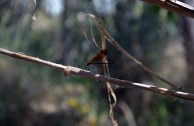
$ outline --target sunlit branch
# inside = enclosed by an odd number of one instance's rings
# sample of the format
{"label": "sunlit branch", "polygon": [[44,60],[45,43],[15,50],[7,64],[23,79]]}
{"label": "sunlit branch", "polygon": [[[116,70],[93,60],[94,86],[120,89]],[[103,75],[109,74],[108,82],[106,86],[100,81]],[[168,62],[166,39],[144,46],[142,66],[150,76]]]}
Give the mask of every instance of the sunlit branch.
{"label": "sunlit branch", "polygon": [[1,54],[12,57],[18,59],[23,60],[34,63],[42,65],[53,68],[58,70],[63,71],[65,76],[74,75],[88,78],[92,78],[96,80],[99,80],[103,82],[108,82],[116,85],[121,87],[130,88],[135,88],[150,91],[154,93],[166,95],[180,98],[194,101],[194,94],[189,93],[180,91],[176,91],[168,89],[155,86],[151,85],[148,85],[140,83],[136,83],[125,80],[122,80],[105,76],[98,74],[96,74],[86,70],[70,66],[66,66],[59,64],[53,63],[49,61],[43,60],[35,57],[29,56],[23,54],[17,53],[0,48],[0,54]]}
{"label": "sunlit branch", "polygon": [[189,17],[194,18],[194,7],[191,6],[187,4],[177,0],[141,0],[149,4],[155,5],[168,10],[179,14],[185,16]]}

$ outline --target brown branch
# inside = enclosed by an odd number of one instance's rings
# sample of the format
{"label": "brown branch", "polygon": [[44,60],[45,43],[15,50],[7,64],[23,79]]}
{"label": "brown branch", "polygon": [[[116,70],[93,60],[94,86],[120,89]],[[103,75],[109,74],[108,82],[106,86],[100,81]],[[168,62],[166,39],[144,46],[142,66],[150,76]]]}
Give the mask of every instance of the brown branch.
{"label": "brown branch", "polygon": [[134,62],[135,63],[146,72],[150,74],[151,75],[152,75],[162,81],[178,90],[182,89],[180,87],[179,89],[176,85],[169,81],[165,79],[153,71],[149,68],[142,64],[142,63],[132,56],[121,47],[115,39],[114,41],[114,39],[107,31],[105,32],[108,38],[106,39],[109,40],[111,44],[121,52],[122,52],[122,54],[126,56],[129,60]]}
{"label": "brown branch", "polygon": [[[125,56],[129,59],[127,60],[129,60],[135,63],[146,72],[151,75],[155,77],[169,85],[173,87],[177,90],[183,91],[182,90],[182,88],[177,87],[175,84],[165,79],[155,72],[153,71],[149,68],[144,65],[134,57],[131,55],[121,47],[117,41],[112,37],[106,29],[106,28],[103,27],[104,33],[104,37],[117,49]],[[97,26],[97,27],[101,27],[102,21],[94,15],[90,14],[85,14],[96,21],[95,22]]]}
{"label": "brown branch", "polygon": [[48,61],[42,60],[38,58],[26,55],[25,55],[18,53],[17,53],[10,51],[0,48],[0,54],[6,55],[14,58],[23,60],[35,63],[46,66],[51,67],[58,70],[62,70],[62,71],[68,67],[59,64],[53,63]]}
{"label": "brown branch", "polygon": [[139,61],[135,58],[122,48],[116,40],[114,40],[114,38],[109,34],[107,30],[105,30],[106,35],[105,37],[107,36],[108,37],[107,40],[109,40],[111,44],[121,52],[122,52],[122,54],[126,56],[129,60],[134,62],[135,63],[146,72],[150,74],[151,75],[152,75],[162,81],[178,90],[182,90],[183,89],[179,88],[173,83],[165,79],[158,74],[153,71],[149,68],[144,65]]}
{"label": "brown branch", "polygon": [[194,94],[189,93],[180,91],[176,91],[168,89],[155,86],[151,85],[148,85],[140,83],[136,83],[125,80],[122,80],[105,76],[98,74],[90,73],[92,72],[88,71],[78,68],[70,66],[66,66],[54,63],[40,59],[35,57],[29,56],[22,54],[17,53],[0,48],[0,54],[1,54],[12,57],[17,59],[24,60],[26,61],[35,63],[49,67],[59,70],[63,71],[65,76],[74,75],[80,76],[83,77],[92,78],[96,80],[99,80],[103,82],[108,82],[122,87],[131,88],[135,88],[150,91],[156,93],[180,98],[194,101]]}
{"label": "brown branch", "polygon": [[185,16],[189,17],[194,18],[194,8],[191,6],[187,4],[180,1],[174,0],[141,0],[149,4],[155,5],[168,10],[179,14]]}

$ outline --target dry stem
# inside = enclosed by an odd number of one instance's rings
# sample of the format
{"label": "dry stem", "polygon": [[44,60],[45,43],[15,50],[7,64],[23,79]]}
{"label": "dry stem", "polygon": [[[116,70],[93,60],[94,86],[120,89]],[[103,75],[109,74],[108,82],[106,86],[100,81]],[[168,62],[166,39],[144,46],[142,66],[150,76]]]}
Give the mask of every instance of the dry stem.
{"label": "dry stem", "polygon": [[155,86],[151,85],[148,85],[140,83],[136,83],[125,80],[122,80],[105,76],[98,74],[91,73],[90,71],[86,71],[86,70],[70,66],[66,66],[54,63],[47,61],[34,57],[21,54],[10,51],[0,48],[0,54],[1,54],[12,57],[18,59],[27,61],[46,66],[59,70],[63,71],[66,76],[71,75],[75,75],[83,77],[92,78],[96,80],[99,80],[104,82],[108,82],[122,87],[129,88],[136,88],[138,89],[150,91],[154,93],[161,94],[165,95],[170,96],[176,97],[189,100],[194,101],[194,94],[189,93],[185,92],[172,90]]}
{"label": "dry stem", "polygon": [[194,8],[191,6],[180,1],[176,0],[141,0],[149,4],[155,5],[168,10],[179,14],[185,16],[189,17],[194,18]]}
{"label": "dry stem", "polygon": [[[182,90],[182,89],[177,87],[175,84],[165,79],[158,74],[153,71],[149,68],[144,65],[134,57],[131,55],[121,47],[117,41],[112,37],[106,29],[106,28],[103,27],[104,35],[105,38],[117,49],[125,56],[129,59],[127,60],[133,61],[135,63],[146,72],[162,81],[169,85],[173,87],[177,90],[183,91]],[[94,15],[90,14],[85,14],[91,18],[93,18],[95,21],[97,26],[101,26],[102,23],[101,20]]]}

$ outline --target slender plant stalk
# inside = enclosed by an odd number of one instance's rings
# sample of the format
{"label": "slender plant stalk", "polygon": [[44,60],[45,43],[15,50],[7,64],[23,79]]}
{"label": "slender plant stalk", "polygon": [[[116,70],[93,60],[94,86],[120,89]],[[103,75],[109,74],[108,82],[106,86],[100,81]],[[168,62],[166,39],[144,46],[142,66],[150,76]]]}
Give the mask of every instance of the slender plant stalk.
{"label": "slender plant stalk", "polygon": [[[162,81],[169,85],[173,87],[177,90],[180,90],[180,88],[178,87],[173,83],[165,79],[153,71],[149,68],[142,64],[142,63],[132,56],[127,52],[119,45],[117,41],[115,41],[111,36],[107,36],[109,37],[109,39],[107,38],[113,45],[114,47],[118,49],[118,50],[122,52],[122,54],[124,54],[129,60],[134,62],[135,63],[146,72]],[[109,35],[109,34],[106,30],[107,35]]]}
{"label": "slender plant stalk", "polygon": [[[177,90],[182,90],[182,89],[178,87],[173,83],[165,79],[158,74],[153,71],[144,65],[139,61],[135,58],[122,48],[119,44],[109,33],[106,29],[106,28],[103,27],[104,35],[105,38],[117,49],[125,56],[129,59],[127,60],[129,60],[135,63],[146,72],[162,81],[169,85],[173,87]],[[99,29],[102,28],[102,21],[94,15],[90,14],[85,14],[88,16],[93,19],[94,19],[94,20],[96,24]]]}

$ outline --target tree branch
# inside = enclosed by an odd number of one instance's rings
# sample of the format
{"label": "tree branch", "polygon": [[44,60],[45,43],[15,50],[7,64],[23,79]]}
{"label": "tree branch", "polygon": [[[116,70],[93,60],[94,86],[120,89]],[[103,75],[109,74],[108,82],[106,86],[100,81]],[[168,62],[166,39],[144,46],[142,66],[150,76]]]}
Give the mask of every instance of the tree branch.
{"label": "tree branch", "polygon": [[155,72],[153,71],[149,68],[144,65],[134,57],[131,55],[121,47],[117,41],[113,38],[102,24],[103,24],[101,20],[94,15],[92,14],[85,14],[96,21],[95,22],[97,26],[97,27],[101,27],[103,28],[104,36],[113,46],[117,49],[125,56],[126,56],[127,59],[134,62],[135,63],[146,72],[160,80],[173,87],[177,90],[182,91],[184,90],[180,87],[180,88],[178,87],[173,83],[165,79]]}
{"label": "tree branch", "polygon": [[12,57],[18,59],[27,61],[53,68],[58,70],[63,71],[65,76],[74,75],[90,78],[104,82],[109,82],[116,85],[123,87],[130,88],[135,88],[150,91],[154,93],[166,95],[180,98],[194,101],[194,94],[189,93],[180,91],[176,91],[168,89],[155,86],[151,85],[148,85],[140,83],[136,83],[125,80],[122,80],[105,76],[98,74],[91,73],[91,72],[86,70],[70,66],[66,66],[59,64],[54,63],[40,59],[35,57],[29,56],[23,54],[17,53],[0,48],[0,54],[1,54]]}
{"label": "tree branch", "polygon": [[185,16],[189,17],[194,18],[194,7],[191,6],[187,4],[177,0],[141,0],[149,4],[152,4],[168,10],[179,14]]}

